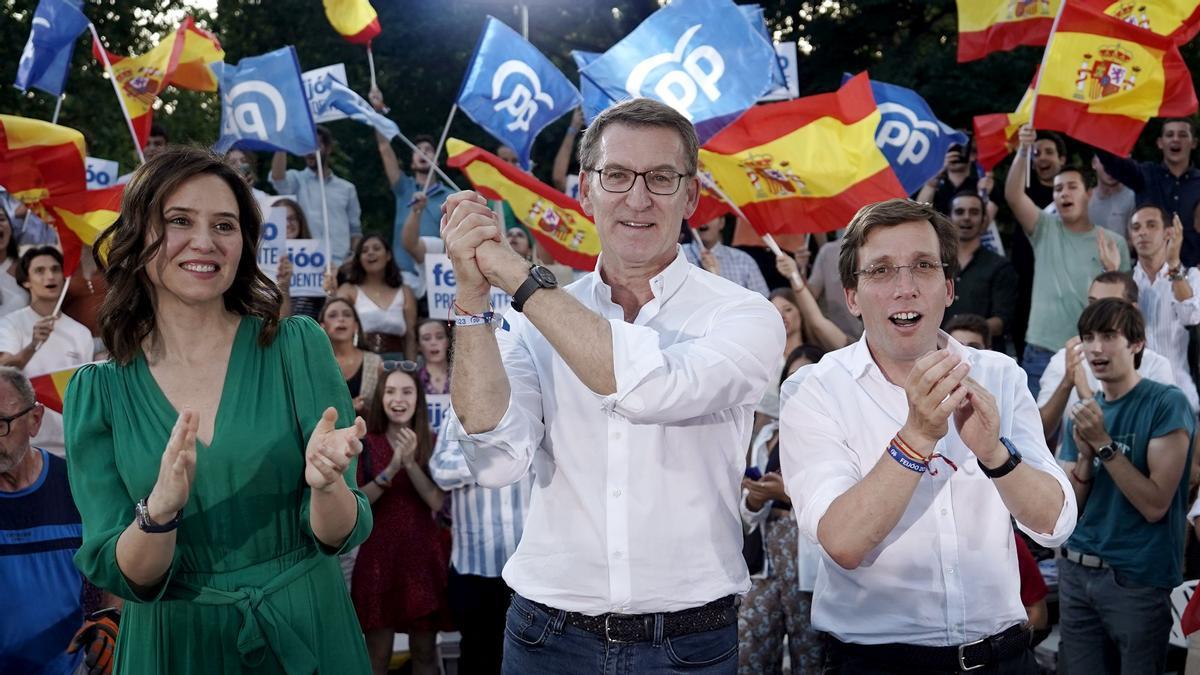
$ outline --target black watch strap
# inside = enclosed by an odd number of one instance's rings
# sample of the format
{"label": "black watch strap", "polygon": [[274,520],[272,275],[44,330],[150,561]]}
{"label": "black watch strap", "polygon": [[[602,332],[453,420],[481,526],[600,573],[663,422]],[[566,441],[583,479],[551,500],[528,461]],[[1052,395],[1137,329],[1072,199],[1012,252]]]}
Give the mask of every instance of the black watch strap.
{"label": "black watch strap", "polygon": [[135,515],[138,526],[143,532],[152,533],[165,533],[175,530],[179,525],[181,518],[181,511],[177,512],[171,520],[163,524],[156,523],[150,517],[146,497],[137,502],[135,506]]}
{"label": "black watch strap", "polygon": [[978,463],[984,475],[991,479],[996,479],[1005,476],[1015,469],[1022,461],[1021,455],[1009,439],[1002,437],[998,440],[1005,446],[1009,453],[1008,457],[1005,463],[993,469],[988,467],[981,462]]}
{"label": "black watch strap", "polygon": [[530,269],[529,275],[512,296],[511,307],[518,312],[522,312],[525,302],[538,290],[545,288],[554,288],[557,284],[552,272],[547,268],[534,264]]}

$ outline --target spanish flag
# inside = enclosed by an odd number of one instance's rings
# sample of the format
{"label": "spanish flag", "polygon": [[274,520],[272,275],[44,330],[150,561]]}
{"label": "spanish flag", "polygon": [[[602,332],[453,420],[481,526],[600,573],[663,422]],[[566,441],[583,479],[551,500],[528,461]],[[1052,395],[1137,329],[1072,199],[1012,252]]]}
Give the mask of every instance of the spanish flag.
{"label": "spanish flag", "polygon": [[956,0],[958,16],[958,62],[962,63],[982,58],[991,52],[1011,50],[1019,46],[1040,46],[1046,44],[1054,19],[1063,0]]}
{"label": "spanish flag", "polygon": [[381,27],[376,12],[368,0],[323,0],[324,7],[327,18],[336,31],[349,42],[357,44],[368,44],[381,33]]}
{"label": "spanish flag", "polygon": [[1178,45],[1187,44],[1200,30],[1200,0],[1073,0],[1103,13],[1117,18],[1125,22],[1170,38]]}
{"label": "spanish flag", "polygon": [[583,212],[579,203],[487,151],[455,138],[447,140],[448,164],[462,171],[481,194],[489,199],[506,201],[517,217],[556,261],[578,270],[594,270],[600,250],[600,242],[595,225]]}
{"label": "spanish flag", "polygon": [[30,378],[30,383],[34,391],[36,400],[44,406],[60,414],[63,412],[63,402],[69,381],[80,366],[53,372]]}
{"label": "spanish flag", "polygon": [[789,101],[756,106],[707,142],[700,152],[700,161],[726,195],[740,207],[760,234],[822,232],[844,227],[862,205],[907,194],[874,140],[880,117],[866,72],[849,79],[838,91]]}
{"label": "spanish flag", "polygon": [[86,153],[83,135],[74,129],[35,119],[0,114],[0,185],[15,197],[27,203],[33,203],[51,195],[86,190],[85,158]]}
{"label": "spanish flag", "polygon": [[1078,140],[1123,156],[1128,155],[1149,117],[1184,117],[1197,110],[1197,98],[1189,71],[1172,40],[1092,9],[1068,3],[1062,10],[1057,29],[1048,43],[1036,96],[1032,123],[1035,128],[1061,131]]}
{"label": "spanish flag", "polygon": [[216,37],[195,25],[192,17],[187,17],[177,31],[144,54],[133,57],[123,57],[107,52],[100,44],[93,44],[95,57],[102,62],[101,50],[105,51],[112,65],[114,74],[134,127],[140,145],[145,146],[152,120],[153,106],[159,94],[170,84],[183,89],[217,92],[217,79],[211,65],[224,59],[224,51]]}
{"label": "spanish flag", "polygon": [[1016,137],[1022,125],[1029,123],[1032,103],[1034,95],[1034,88],[1032,84],[1027,90],[1013,113],[1003,113],[974,116],[975,141],[977,152],[977,160],[985,170],[991,170],[1016,149]]}
{"label": "spanish flag", "polygon": [[83,246],[91,246],[103,231],[114,223],[119,215],[124,185],[118,185],[109,188],[85,191],[44,199],[42,204],[53,216],[62,246],[64,257],[64,275],[72,274],[79,262]]}

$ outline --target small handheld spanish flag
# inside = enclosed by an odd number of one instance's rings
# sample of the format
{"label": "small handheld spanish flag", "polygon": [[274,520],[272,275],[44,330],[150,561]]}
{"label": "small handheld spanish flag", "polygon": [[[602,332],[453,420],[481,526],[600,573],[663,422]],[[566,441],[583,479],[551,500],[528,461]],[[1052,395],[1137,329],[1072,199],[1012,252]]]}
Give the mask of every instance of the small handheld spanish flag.
{"label": "small handheld spanish flag", "polygon": [[46,407],[60,414],[63,412],[63,400],[70,379],[78,369],[77,366],[66,369],[45,374],[31,378],[30,381],[37,401]]}
{"label": "small handheld spanish flag", "polygon": [[324,9],[327,17],[334,29],[344,38],[354,44],[368,44],[381,33],[381,27],[376,13],[368,0],[323,0]]}

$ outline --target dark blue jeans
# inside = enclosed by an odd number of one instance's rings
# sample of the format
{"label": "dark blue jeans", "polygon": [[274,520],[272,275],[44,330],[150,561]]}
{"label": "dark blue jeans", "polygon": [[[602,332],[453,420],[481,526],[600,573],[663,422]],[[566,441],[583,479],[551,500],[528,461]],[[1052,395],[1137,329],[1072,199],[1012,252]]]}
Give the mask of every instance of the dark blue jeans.
{"label": "dark blue jeans", "polygon": [[1055,352],[1027,343],[1020,364],[1027,374],[1029,388],[1036,402],[1040,389],[1040,379]]}
{"label": "dark blue jeans", "polygon": [[1059,558],[1060,642],[1059,667],[1069,675],[1133,675],[1162,673],[1165,667],[1170,628],[1173,622],[1170,601],[1171,590],[1135,584],[1111,568],[1099,569],[1088,568]]}
{"label": "dark blue jeans", "polygon": [[681,673],[707,675],[736,675],[738,641],[736,623],[710,631],[675,637],[663,637],[660,630],[652,641],[631,643],[608,642],[602,637],[566,624],[566,612],[561,610],[547,612],[515,593],[506,617],[503,670],[504,675],[554,674],[653,675]]}

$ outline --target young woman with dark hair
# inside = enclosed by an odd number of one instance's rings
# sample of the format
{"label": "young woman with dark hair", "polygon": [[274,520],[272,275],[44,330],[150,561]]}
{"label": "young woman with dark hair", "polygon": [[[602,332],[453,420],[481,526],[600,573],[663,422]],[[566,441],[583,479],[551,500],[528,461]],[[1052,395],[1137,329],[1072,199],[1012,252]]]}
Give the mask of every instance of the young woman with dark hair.
{"label": "young woman with dark hair", "polygon": [[416,352],[415,345],[416,301],[411,289],[405,286],[388,244],[380,235],[370,234],[360,240],[346,272],[346,282],[338,287],[336,295],[346,298],[353,303],[363,324],[367,348],[378,353],[400,355],[410,359],[415,358]]}

